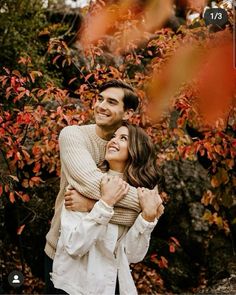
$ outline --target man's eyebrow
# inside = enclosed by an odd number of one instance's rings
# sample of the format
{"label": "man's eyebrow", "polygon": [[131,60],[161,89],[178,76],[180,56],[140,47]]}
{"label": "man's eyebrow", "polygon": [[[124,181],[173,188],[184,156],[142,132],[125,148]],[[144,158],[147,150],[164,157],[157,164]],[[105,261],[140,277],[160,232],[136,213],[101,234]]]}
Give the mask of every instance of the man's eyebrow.
{"label": "man's eyebrow", "polygon": [[108,100],[115,102],[117,102],[118,104],[119,100],[118,99],[110,97],[108,97]]}
{"label": "man's eyebrow", "polygon": [[[107,99],[112,101],[115,102],[119,103],[119,100],[115,98],[111,97],[108,97]],[[98,94],[98,98],[99,97],[104,99],[105,97],[100,94]]]}

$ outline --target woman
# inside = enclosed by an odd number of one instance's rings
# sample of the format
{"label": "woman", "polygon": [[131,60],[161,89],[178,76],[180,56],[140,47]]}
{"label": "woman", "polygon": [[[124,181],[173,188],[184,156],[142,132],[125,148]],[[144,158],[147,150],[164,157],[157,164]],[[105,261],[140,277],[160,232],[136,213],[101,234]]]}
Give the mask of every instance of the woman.
{"label": "woman", "polygon": [[[61,220],[61,232],[53,264],[52,280],[55,287],[71,294],[93,294],[110,295],[115,294],[115,290],[117,275],[119,280],[120,293],[130,295],[137,293],[129,268],[129,263],[135,263],[142,260],[146,254],[149,245],[150,235],[156,224],[159,217],[163,212],[162,202],[156,190],[149,190],[155,187],[157,180],[154,152],[150,139],[141,128],[124,123],[115,133],[113,138],[109,141],[106,148],[105,161],[100,167],[103,171],[107,171],[101,183],[101,198],[94,206],[90,213],[67,211],[63,205]],[[142,211],[131,228],[116,225],[109,222],[114,213],[113,206],[127,194],[129,187],[128,183],[137,187]],[[145,190],[142,186],[149,188]]]}

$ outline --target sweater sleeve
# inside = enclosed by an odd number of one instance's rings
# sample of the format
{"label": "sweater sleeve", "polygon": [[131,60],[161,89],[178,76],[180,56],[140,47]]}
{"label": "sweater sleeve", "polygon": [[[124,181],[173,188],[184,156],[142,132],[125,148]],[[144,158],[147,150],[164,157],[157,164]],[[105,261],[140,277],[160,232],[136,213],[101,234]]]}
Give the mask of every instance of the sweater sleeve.
{"label": "sweater sleeve", "polygon": [[144,219],[140,213],[132,227],[130,228],[125,237],[122,243],[124,247],[129,263],[136,263],[143,260],[148,250],[150,241],[151,233],[156,225],[158,220],[156,218],[154,222],[149,222]]}
{"label": "sweater sleeve", "polygon": [[[100,186],[101,180],[104,174],[98,169],[95,162],[90,153],[83,137],[83,135],[79,128],[71,128],[76,126],[70,126],[63,129],[60,134],[59,139],[59,143],[61,164],[66,177],[68,182],[72,187],[85,196],[89,198],[97,200],[100,199]],[[135,212],[140,212],[139,202],[136,188],[130,187],[128,194],[121,200],[117,204],[118,207],[128,208],[137,211]]]}

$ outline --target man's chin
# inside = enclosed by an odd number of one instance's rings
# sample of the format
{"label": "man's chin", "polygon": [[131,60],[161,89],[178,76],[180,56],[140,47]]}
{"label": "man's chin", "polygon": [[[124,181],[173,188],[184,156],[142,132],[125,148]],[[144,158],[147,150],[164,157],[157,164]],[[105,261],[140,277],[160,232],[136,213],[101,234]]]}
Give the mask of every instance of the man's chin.
{"label": "man's chin", "polygon": [[108,126],[111,125],[107,122],[103,120],[95,120],[96,125],[100,127]]}

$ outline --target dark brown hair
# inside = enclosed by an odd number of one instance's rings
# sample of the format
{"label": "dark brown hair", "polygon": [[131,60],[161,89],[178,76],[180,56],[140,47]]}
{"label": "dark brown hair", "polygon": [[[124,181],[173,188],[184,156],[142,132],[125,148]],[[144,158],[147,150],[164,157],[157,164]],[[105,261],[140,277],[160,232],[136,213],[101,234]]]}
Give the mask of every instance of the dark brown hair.
{"label": "dark brown hair", "polygon": [[134,90],[130,85],[120,80],[117,80],[113,79],[103,83],[99,88],[99,92],[101,92],[107,89],[108,88],[114,87],[115,88],[119,88],[123,89],[124,93],[123,104],[124,102],[124,110],[133,109],[135,112],[139,104],[139,99]]}
{"label": "dark brown hair", "polygon": [[[154,144],[152,143],[150,138],[143,129],[137,126],[132,125],[126,122],[123,122],[122,125],[128,128],[129,135],[128,140],[128,149],[129,157],[126,164],[124,172],[124,179],[131,185],[135,187],[143,187],[153,189],[157,183],[158,179]],[[99,167],[103,171],[107,171],[109,168],[109,163],[105,160]]]}

